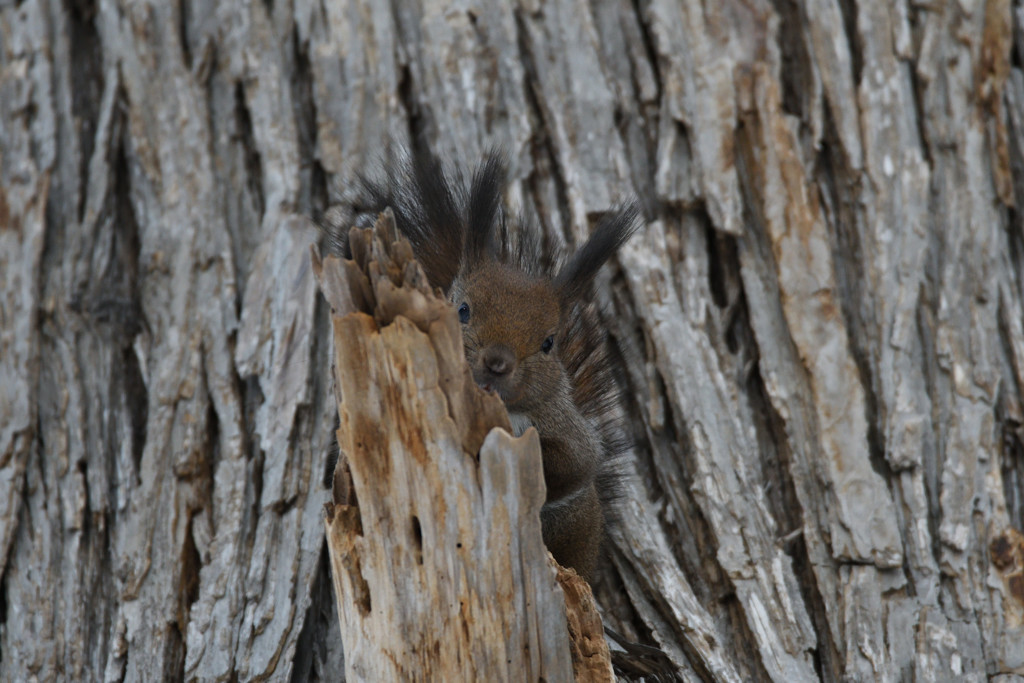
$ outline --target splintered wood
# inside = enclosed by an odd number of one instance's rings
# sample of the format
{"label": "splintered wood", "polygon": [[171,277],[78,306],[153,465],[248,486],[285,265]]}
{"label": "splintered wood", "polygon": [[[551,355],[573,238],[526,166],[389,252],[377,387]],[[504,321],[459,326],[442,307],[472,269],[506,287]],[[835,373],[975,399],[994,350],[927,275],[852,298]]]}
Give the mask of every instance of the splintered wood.
{"label": "splintered wood", "polygon": [[[545,494],[538,437],[533,429],[517,440],[511,436],[507,414],[499,399],[476,388],[463,358],[461,331],[454,311],[430,287],[407,242],[397,236],[390,212],[384,213],[373,230],[351,231],[352,261],[314,256],[314,270],[332,310],[341,456],[325,520],[348,680],[569,680],[573,669],[564,597],[541,535],[539,513]],[[604,639],[591,599],[589,614],[574,620],[591,620],[587,640]]]}

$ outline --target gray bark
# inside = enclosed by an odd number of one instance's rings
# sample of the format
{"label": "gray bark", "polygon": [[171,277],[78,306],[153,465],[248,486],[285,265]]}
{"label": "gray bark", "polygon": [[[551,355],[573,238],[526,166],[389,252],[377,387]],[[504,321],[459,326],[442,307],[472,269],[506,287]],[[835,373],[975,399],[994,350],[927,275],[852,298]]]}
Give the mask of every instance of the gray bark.
{"label": "gray bark", "polygon": [[600,281],[599,293],[623,366],[623,389],[633,427],[635,475],[596,590],[608,625],[662,649],[685,680],[1020,680],[1024,675],[1024,229],[1024,7],[1019,0],[930,3],[812,0],[471,3],[275,0],[251,3],[0,0],[0,680],[340,679],[344,667],[324,543],[322,476],[334,413],[329,316],[309,266],[308,245],[319,238],[308,217],[352,200],[352,180],[389,142],[423,144],[468,165],[493,143],[509,149],[514,179],[508,200],[536,213],[552,243],[579,242],[596,216],[634,193],[646,206],[649,222]]}

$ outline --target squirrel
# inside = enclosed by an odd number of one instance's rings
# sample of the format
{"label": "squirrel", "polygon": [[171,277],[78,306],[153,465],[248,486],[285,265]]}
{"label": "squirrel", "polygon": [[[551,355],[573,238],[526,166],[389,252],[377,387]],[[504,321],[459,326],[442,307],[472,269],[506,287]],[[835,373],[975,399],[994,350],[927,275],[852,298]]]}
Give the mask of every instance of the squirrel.
{"label": "squirrel", "polygon": [[[547,497],[540,514],[544,542],[556,560],[589,580],[592,576],[614,500],[621,486],[620,457],[625,448],[619,416],[620,412],[604,328],[590,299],[593,281],[600,268],[636,231],[640,211],[633,201],[604,214],[586,243],[567,259],[541,251],[538,230],[522,216],[511,217],[501,203],[507,181],[507,165],[502,154],[492,150],[475,170],[468,189],[461,174],[449,172],[431,153],[419,152],[386,163],[382,179],[362,178],[357,193],[365,204],[355,207],[357,226],[366,227],[387,207],[391,207],[397,228],[409,241],[431,285],[441,289],[456,308],[462,326],[465,354],[474,380],[484,390],[497,393],[505,403],[516,437],[532,425],[539,433]],[[348,256],[347,230],[337,225],[328,238],[328,250]]]}

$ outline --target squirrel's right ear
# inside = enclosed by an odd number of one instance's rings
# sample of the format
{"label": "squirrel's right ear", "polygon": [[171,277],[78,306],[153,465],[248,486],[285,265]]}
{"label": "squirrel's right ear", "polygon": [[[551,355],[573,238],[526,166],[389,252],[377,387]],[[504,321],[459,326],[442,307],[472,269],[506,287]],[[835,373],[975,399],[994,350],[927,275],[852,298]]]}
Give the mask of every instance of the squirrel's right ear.
{"label": "squirrel's right ear", "polygon": [[593,233],[586,243],[576,252],[555,278],[554,283],[564,302],[570,302],[577,300],[586,294],[596,274],[601,267],[632,235],[637,230],[640,211],[638,202],[632,201],[605,214],[599,221]]}

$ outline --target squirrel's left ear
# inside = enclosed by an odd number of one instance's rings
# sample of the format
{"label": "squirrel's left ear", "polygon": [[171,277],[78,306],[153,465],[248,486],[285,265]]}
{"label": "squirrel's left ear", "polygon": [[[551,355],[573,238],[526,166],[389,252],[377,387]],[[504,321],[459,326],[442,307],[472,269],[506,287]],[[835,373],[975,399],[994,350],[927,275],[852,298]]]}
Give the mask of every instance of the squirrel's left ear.
{"label": "squirrel's left ear", "polygon": [[501,213],[501,199],[503,191],[508,182],[508,163],[505,154],[497,149],[490,149],[474,174],[469,193],[466,210],[467,218],[467,229],[465,248],[468,264],[479,264],[489,256],[493,256],[496,249],[496,233]]}
{"label": "squirrel's left ear", "polygon": [[564,302],[573,302],[586,294],[596,274],[601,267],[632,235],[637,230],[640,211],[637,201],[633,201],[607,212],[599,221],[593,233],[586,243],[577,251],[563,267],[553,281]]}

